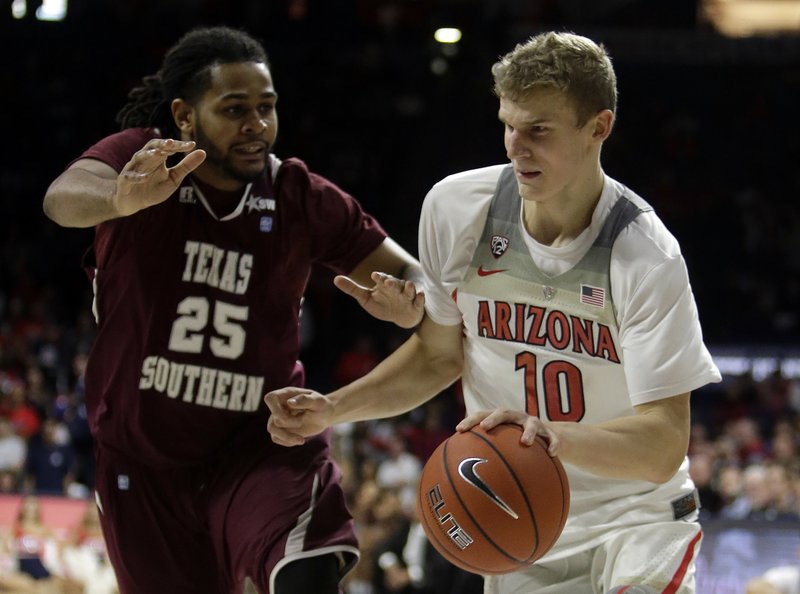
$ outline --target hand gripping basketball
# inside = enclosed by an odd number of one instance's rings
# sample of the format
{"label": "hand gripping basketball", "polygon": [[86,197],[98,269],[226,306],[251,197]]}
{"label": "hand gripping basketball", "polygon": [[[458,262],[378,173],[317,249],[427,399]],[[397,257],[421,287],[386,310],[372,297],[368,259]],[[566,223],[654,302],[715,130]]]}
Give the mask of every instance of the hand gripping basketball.
{"label": "hand gripping basketball", "polygon": [[568,514],[570,502],[568,479],[558,458],[548,454],[546,441],[539,436],[530,447],[520,443],[522,429],[519,425],[501,424],[487,431],[477,424],[468,431],[455,433],[438,447],[424,466],[419,482],[418,509],[422,525],[431,543],[446,559],[464,570],[483,575],[501,574],[516,571],[532,563],[544,555],[555,543],[562,531]]}

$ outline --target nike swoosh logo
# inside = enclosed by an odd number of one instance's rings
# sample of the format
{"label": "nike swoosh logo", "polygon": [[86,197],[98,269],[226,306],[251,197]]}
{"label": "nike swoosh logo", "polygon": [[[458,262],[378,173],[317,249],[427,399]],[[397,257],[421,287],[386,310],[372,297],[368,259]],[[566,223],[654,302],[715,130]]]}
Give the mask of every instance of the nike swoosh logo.
{"label": "nike swoosh logo", "polygon": [[494,274],[507,271],[507,269],[484,269],[482,265],[480,265],[477,270],[477,274],[482,277],[488,276]]}
{"label": "nike swoosh logo", "polygon": [[466,458],[460,462],[458,469],[459,475],[470,484],[478,489],[506,513],[514,519],[519,519],[519,515],[515,512],[486,484],[476,472],[475,467],[480,464],[488,462],[488,459],[476,458]]}

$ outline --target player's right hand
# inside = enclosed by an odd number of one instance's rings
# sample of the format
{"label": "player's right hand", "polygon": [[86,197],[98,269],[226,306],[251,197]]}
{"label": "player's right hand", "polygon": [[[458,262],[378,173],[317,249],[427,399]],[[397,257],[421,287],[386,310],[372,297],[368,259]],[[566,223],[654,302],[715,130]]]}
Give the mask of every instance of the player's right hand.
{"label": "player's right hand", "polygon": [[303,388],[293,387],[288,387],[270,392],[264,396],[264,400],[271,413],[267,427],[273,441],[279,445],[290,446],[304,445],[306,438],[320,433],[332,424],[333,405],[327,397],[317,392]]}
{"label": "player's right hand", "polygon": [[[113,200],[114,206],[119,216],[128,216],[148,207],[164,202],[175,191],[186,176],[200,165],[205,160],[206,152],[200,149],[194,150],[195,145],[194,141],[184,141],[172,139],[154,139],[147,142],[142,149],[136,152],[118,176],[116,191]],[[173,167],[166,167],[167,158],[177,153],[189,153]]]}
{"label": "player's right hand", "polygon": [[558,455],[559,437],[550,425],[546,424],[538,417],[529,415],[523,411],[500,408],[492,410],[481,410],[467,416],[457,424],[456,429],[460,432],[468,431],[472,427],[479,424],[487,431],[502,423],[520,425],[523,430],[520,442],[526,446],[532,445],[537,435],[542,436],[548,443],[548,453],[552,456]]}

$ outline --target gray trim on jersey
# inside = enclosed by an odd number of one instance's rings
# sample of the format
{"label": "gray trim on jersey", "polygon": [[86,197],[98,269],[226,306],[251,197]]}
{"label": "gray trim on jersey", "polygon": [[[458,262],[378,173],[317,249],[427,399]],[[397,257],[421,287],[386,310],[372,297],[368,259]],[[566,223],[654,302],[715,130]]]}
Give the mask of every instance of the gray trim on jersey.
{"label": "gray trim on jersey", "polygon": [[[513,168],[509,165],[501,171],[492,200],[479,246],[491,245],[493,235],[503,235],[509,242],[505,253],[501,256],[504,260],[503,268],[508,268],[508,274],[515,276],[523,273],[524,277],[517,276],[522,280],[535,282],[544,286],[575,291],[578,284],[588,284],[605,289],[608,303],[611,299],[609,282],[610,250],[619,234],[639,215],[653,209],[647,202],[626,187],[604,221],[597,238],[587,252],[573,268],[557,276],[550,276],[541,271],[532,260],[523,236],[520,220],[521,200]],[[485,249],[481,252],[473,255],[473,266],[497,264],[490,251]]]}
{"label": "gray trim on jersey", "polygon": [[[243,211],[253,185],[253,182],[247,184],[240,200],[235,209],[227,215],[220,217],[214,212],[203,193],[190,176],[189,180],[195,191],[201,203],[207,211],[215,220],[224,221],[232,220],[240,215]],[[273,183],[283,162],[273,154],[268,155],[269,162],[267,166],[270,172],[271,179]]]}
{"label": "gray trim on jersey", "polygon": [[277,178],[278,172],[282,164],[282,160],[275,156],[274,154],[270,153],[269,156],[269,167],[271,175],[271,180],[273,184]]}
{"label": "gray trim on jersey", "polygon": [[[520,232],[518,224],[521,201],[513,168],[510,164],[504,168],[499,176],[494,196],[491,203],[488,216],[501,224],[506,223],[509,236],[513,235],[519,238]],[[652,207],[640,197],[626,187],[623,195],[616,201],[592,247],[611,247],[619,234],[625,227],[643,212],[652,211]]]}
{"label": "gray trim on jersey", "polygon": [[234,219],[242,213],[248,197],[252,188],[253,184],[252,182],[247,184],[244,190],[241,198],[235,209],[228,214],[222,217],[217,216],[217,215],[211,207],[203,193],[192,178],[188,178],[199,200],[208,213],[216,220],[221,221],[228,221]]}

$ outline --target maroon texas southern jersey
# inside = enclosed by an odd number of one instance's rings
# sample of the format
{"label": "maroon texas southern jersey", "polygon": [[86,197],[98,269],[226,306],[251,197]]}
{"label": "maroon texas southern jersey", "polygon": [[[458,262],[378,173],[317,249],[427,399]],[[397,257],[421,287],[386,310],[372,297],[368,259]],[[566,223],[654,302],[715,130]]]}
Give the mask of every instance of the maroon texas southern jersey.
{"label": "maroon texas southern jersey", "polygon": [[[354,199],[325,179],[309,172],[304,163],[292,158],[281,163],[275,158],[268,173],[234,196],[212,189],[190,176],[168,200],[130,216],[98,224],[87,267],[93,281],[98,332],[86,372],[87,404],[93,433],[103,444],[156,465],[190,464],[227,455],[233,450],[273,447],[266,428],[268,411],[261,398],[272,389],[302,383],[302,369],[298,361],[300,303],[314,261],[341,273],[348,273],[383,241],[387,235]],[[104,139],[81,156],[104,161],[118,171],[155,133],[149,130],[130,129]],[[213,207],[227,198],[230,207]]]}

